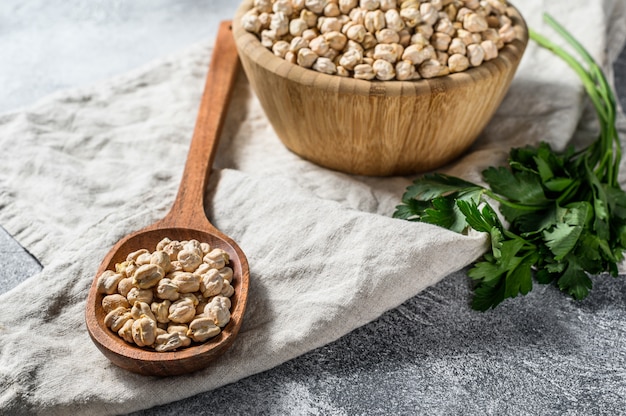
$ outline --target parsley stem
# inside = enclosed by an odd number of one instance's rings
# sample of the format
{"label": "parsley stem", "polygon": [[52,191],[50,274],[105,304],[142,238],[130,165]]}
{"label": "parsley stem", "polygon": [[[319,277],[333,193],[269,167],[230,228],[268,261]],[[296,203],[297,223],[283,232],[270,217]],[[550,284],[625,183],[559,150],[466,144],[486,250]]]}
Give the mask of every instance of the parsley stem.
{"label": "parsley stem", "polygon": [[584,63],[588,66],[588,70],[565,50],[531,29],[529,36],[541,46],[551,51],[564,60],[579,76],[587,93],[595,108],[600,124],[600,135],[597,146],[593,146],[587,154],[589,164],[595,167],[594,172],[597,177],[613,187],[618,186],[619,165],[622,153],[621,144],[615,127],[616,115],[616,100],[612,90],[602,70],[585,48],[562,26],[550,15],[544,13],[544,19],[583,59]]}
{"label": "parsley stem", "polygon": [[599,95],[595,84],[586,70],[575,58],[563,49],[530,28],[529,30],[530,37],[541,46],[551,51],[560,57],[575,71],[582,81],[585,88],[601,120],[604,122],[608,119],[608,115],[604,108],[601,97]]}
{"label": "parsley stem", "polygon": [[539,205],[519,204],[511,201],[507,199],[503,198],[489,189],[485,189],[484,193],[491,198],[502,204],[515,209],[523,211],[534,212],[539,211],[546,208],[544,205]]}

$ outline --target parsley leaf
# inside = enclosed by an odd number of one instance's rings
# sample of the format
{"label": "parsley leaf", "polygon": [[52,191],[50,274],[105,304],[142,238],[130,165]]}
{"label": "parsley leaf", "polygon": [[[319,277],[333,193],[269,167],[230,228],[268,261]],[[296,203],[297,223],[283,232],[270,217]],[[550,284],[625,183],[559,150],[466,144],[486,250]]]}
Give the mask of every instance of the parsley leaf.
{"label": "parsley leaf", "polygon": [[419,221],[441,226],[460,233],[464,231],[468,226],[466,219],[457,206],[456,201],[479,201],[484,188],[461,179],[441,174],[432,174],[417,180],[409,187],[403,197],[403,205],[398,206],[393,217],[415,221]]}
{"label": "parsley leaf", "polygon": [[[614,95],[602,71],[581,44],[549,15],[545,15],[545,20],[581,56],[581,61],[543,36],[531,30],[531,38],[564,60],[579,76],[596,111],[600,125],[599,138],[588,147],[575,152],[572,147],[558,153],[545,143],[510,150],[508,167],[491,167],[482,172],[486,188],[461,179],[441,174],[431,174],[417,179],[407,189],[394,214],[395,218],[432,223],[460,233],[470,228],[490,235],[491,249],[467,272],[474,284],[473,309],[484,311],[497,306],[506,299],[526,294],[532,289],[533,279],[540,284],[554,283],[562,291],[579,300],[587,296],[593,285],[589,275],[605,272],[617,275],[617,263],[623,259],[626,248],[626,193],[619,187],[618,178],[621,149],[616,127],[616,107]],[[501,215],[508,221],[508,228],[504,227],[495,209],[489,204],[496,200]]]}

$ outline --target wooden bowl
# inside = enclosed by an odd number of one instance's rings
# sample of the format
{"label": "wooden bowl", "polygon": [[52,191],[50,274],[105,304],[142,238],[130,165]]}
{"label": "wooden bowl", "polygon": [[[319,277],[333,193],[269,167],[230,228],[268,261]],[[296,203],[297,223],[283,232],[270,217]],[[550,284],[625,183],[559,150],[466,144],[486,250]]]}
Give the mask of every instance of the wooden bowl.
{"label": "wooden bowl", "polygon": [[324,74],[292,64],[276,56],[261,44],[257,37],[243,29],[240,23],[242,15],[252,7],[253,0],[243,0],[233,21],[233,30],[238,51],[247,77],[276,133],[287,148],[304,158],[322,166],[347,173],[378,176],[406,174],[432,170],[457,158],[473,143],[492,117],[507,91],[528,42],[528,31],[524,20],[517,10],[511,6],[510,13],[518,31],[518,38],[500,50],[497,58],[464,72],[427,80],[407,81],[367,81]]}

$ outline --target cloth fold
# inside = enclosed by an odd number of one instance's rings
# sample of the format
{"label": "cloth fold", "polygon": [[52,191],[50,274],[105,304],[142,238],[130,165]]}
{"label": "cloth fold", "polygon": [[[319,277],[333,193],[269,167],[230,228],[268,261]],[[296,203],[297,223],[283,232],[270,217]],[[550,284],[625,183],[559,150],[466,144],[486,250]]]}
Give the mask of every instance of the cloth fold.
{"label": "cloth fold", "polygon": [[[192,132],[212,45],[203,43],[146,67],[91,87],[58,93],[25,110],[0,116],[0,146],[5,150],[0,176],[0,224],[43,263],[44,270],[0,297],[0,407],[9,414],[119,414],[181,399],[265,370],[329,342],[370,321],[477,259],[486,248],[487,238],[480,234],[460,235],[430,225],[391,219],[391,214],[412,177],[375,178],[354,176],[328,170],[296,157],[284,147],[274,133],[242,73],[238,79],[207,195],[207,214],[215,226],[233,238],[247,254],[251,269],[250,299],[241,332],[231,350],[204,371],[174,378],[152,378],[129,373],[112,365],[90,341],[84,323],[84,304],[87,291],[102,257],[119,238],[164,216],[174,199]],[[507,98],[472,150],[442,171],[476,181],[483,167],[504,162],[510,147],[545,140],[562,149],[574,135],[584,145],[595,125],[585,105],[583,89],[575,75],[556,57],[530,43]],[[619,0],[553,2],[548,6],[538,0],[517,5],[531,27],[550,35],[540,19],[546,10],[571,30],[606,68],[626,39],[626,5]]]}

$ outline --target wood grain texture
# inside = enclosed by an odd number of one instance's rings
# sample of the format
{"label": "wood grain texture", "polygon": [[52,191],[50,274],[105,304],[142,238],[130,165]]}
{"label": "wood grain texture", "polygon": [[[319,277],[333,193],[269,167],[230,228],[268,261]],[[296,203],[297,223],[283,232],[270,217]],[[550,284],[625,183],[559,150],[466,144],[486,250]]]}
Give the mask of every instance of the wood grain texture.
{"label": "wood grain texture", "polygon": [[[228,349],[233,342],[241,326],[247,302],[249,283],[249,269],[246,257],[234,241],[215,228],[207,219],[204,208],[204,195],[239,64],[230,22],[223,22],[220,26],[198,114],[195,128],[177,197],[170,211],[165,218],[120,240],[110,251],[101,264],[90,289],[86,305],[85,317],[88,331],[95,344],[115,365],[140,374],[162,376],[184,374],[204,368]],[[97,277],[106,270],[114,268],[116,263],[124,261],[129,253],[142,248],[154,251],[157,243],[166,237],[180,241],[194,239],[224,249],[230,257],[230,267],[234,270],[232,284],[235,292],[231,299],[231,319],[219,335],[202,344],[194,344],[190,347],[173,352],[157,352],[127,343],[105,326],[104,321],[105,314],[101,304],[103,296],[97,292]]]}
{"label": "wood grain texture", "polygon": [[407,81],[367,81],[324,74],[297,66],[277,57],[262,45],[256,36],[245,31],[240,24],[242,15],[252,7],[253,0],[244,0],[233,21],[234,35],[244,70],[272,126],[285,146],[302,157],[323,166],[348,173],[379,176],[416,173],[435,169],[455,159],[473,143],[489,121],[504,97],[528,42],[528,32],[524,20],[515,8],[510,8],[518,30],[518,38],[500,50],[499,57],[467,71],[429,80]]}

